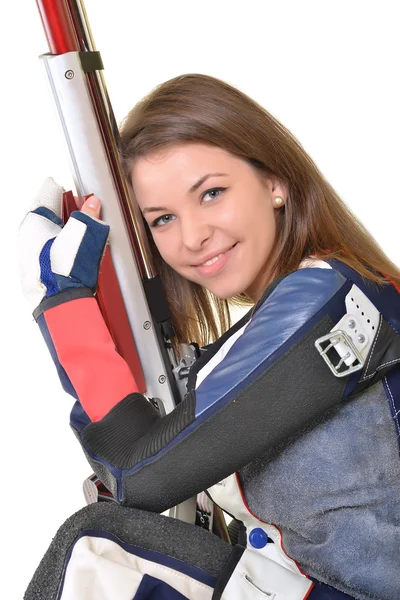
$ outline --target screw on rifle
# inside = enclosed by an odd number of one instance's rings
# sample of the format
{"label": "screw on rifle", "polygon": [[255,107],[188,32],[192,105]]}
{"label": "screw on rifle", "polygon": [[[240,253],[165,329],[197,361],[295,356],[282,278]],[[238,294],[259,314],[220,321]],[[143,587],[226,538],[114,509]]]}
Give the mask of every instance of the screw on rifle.
{"label": "screw on rifle", "polygon": [[354,328],[356,324],[354,320],[352,318],[348,323],[349,328],[353,329]]}
{"label": "screw on rifle", "polygon": [[71,79],[74,77],[74,71],[72,70],[67,70],[65,74],[65,77],[70,80]]}
{"label": "screw on rifle", "polygon": [[151,327],[151,322],[149,321],[145,321],[143,324],[143,328],[146,330],[150,329]]}
{"label": "screw on rifle", "polygon": [[163,384],[163,382],[164,384],[166,380],[166,376],[164,375],[160,375],[158,379],[159,383]]}
{"label": "screw on rifle", "polygon": [[364,335],[361,334],[357,336],[359,337],[357,338],[359,343],[361,344],[365,342],[365,338],[366,339]]}

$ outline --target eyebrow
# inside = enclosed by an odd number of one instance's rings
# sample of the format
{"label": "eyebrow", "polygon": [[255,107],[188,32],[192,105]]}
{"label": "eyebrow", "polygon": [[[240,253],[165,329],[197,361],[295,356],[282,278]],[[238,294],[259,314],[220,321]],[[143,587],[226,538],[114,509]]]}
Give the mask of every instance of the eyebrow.
{"label": "eyebrow", "polygon": [[[188,191],[188,193],[192,193],[196,191],[207,179],[213,176],[227,176],[227,174],[223,173],[208,173],[199,179]],[[154,212],[158,211],[169,210],[165,207],[147,207],[142,210],[143,214],[145,214],[149,212]]]}

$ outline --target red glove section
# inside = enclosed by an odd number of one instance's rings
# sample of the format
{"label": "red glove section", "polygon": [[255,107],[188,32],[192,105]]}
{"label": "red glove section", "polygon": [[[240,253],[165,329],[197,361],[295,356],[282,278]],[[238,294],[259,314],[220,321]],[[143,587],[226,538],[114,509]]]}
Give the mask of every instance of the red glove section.
{"label": "red glove section", "polygon": [[101,419],[119,402],[128,395],[139,390],[128,366],[124,360],[117,352],[114,344],[101,314],[95,298],[80,298],[59,305],[46,311],[44,317],[60,363],[66,372],[86,413],[93,422]]}

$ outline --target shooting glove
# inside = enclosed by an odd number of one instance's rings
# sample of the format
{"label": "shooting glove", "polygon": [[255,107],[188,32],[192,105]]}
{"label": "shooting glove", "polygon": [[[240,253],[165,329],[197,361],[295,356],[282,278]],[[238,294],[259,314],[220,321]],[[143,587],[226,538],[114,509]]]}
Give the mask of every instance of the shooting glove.
{"label": "shooting glove", "polygon": [[110,229],[107,224],[81,211],[73,211],[65,226],[61,218],[63,191],[50,177],[38,193],[31,211],[27,215],[21,225],[19,233],[19,258],[23,292],[35,308],[33,315],[47,344],[58,371],[64,390],[77,399],[81,417],[93,421],[99,420],[124,398],[138,389],[129,367],[117,352],[94,295],[96,289],[100,264],[104,253]]}
{"label": "shooting glove", "polygon": [[96,288],[100,263],[105,250],[110,228],[106,223],[80,211],[73,211],[66,225],[61,219],[62,209],[63,188],[56,184],[53,179],[48,177],[35,199],[33,207],[22,222],[19,233],[19,260],[23,292],[36,309],[43,299],[65,291],[80,288],[90,288],[94,293]]}

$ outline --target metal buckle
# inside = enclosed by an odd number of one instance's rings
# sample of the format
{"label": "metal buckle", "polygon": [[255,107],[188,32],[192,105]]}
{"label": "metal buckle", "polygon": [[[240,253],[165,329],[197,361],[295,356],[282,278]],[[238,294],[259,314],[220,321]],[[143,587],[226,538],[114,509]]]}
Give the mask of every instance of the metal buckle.
{"label": "metal buckle", "polygon": [[[343,330],[339,329],[339,330],[332,331],[316,340],[314,344],[318,351],[329,367],[333,374],[337,377],[344,377],[363,368],[365,361],[355,346],[349,335]],[[340,342],[348,347],[351,352],[349,352],[345,355],[340,357],[340,360],[335,366],[326,354]],[[356,357],[352,365],[346,365],[345,361],[350,358],[352,354]],[[343,365],[344,363],[347,369],[339,371]],[[329,344],[325,347],[323,347],[323,343],[329,341]]]}

